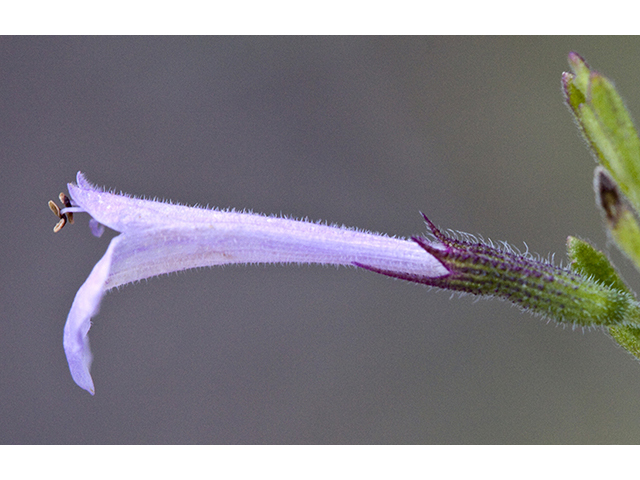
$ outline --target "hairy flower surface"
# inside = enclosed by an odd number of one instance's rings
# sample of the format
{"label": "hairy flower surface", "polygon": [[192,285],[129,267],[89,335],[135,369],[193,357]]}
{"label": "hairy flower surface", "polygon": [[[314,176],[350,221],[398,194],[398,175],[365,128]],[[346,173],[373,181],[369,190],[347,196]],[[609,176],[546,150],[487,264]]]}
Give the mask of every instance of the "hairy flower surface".
{"label": "hairy flower surface", "polygon": [[92,216],[91,229],[98,237],[102,225],[119,232],[77,293],[69,313],[64,331],[64,347],[72,376],[78,385],[93,394],[95,390],[89,370],[92,359],[88,338],[91,317],[95,315],[105,292],[115,287],[154,276],[197,267],[239,263],[311,263],[337,265],[365,266],[422,277],[438,277],[450,273],[442,264],[415,242],[348,228],[262,215],[184,206],[148,200],[107,192],[90,184],[81,173],[77,174],[77,184],[68,184],[71,201],[61,198],[66,207],[56,212],[55,204],[52,210],[61,218],[55,230],[60,230],[72,213],[85,212]]}

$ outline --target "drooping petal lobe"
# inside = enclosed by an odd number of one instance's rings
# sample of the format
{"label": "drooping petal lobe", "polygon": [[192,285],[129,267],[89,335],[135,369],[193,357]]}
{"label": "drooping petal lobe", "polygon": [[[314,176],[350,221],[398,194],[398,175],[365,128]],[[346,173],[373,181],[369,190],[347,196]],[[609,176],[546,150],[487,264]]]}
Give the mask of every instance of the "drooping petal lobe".
{"label": "drooping petal lobe", "polygon": [[88,334],[91,324],[91,318],[98,312],[101,300],[105,293],[105,286],[110,270],[113,256],[121,238],[116,236],[111,242],[105,254],[94,267],[86,281],[79,289],[75,297],[65,325],[63,343],[71,374],[75,382],[82,388],[93,394],[95,393],[94,385],[89,371],[92,361],[92,356],[89,344]]}

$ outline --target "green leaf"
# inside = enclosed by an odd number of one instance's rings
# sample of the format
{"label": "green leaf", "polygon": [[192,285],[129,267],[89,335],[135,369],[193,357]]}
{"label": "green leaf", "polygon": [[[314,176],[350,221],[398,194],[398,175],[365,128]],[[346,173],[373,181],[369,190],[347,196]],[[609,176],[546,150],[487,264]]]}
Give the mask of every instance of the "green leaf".
{"label": "green leaf", "polygon": [[606,256],[603,252],[597,250],[587,242],[570,235],[567,240],[567,245],[568,255],[571,261],[571,270],[581,275],[589,277],[594,280],[613,289],[632,294],[628,288]]}
{"label": "green leaf", "polygon": [[575,75],[574,86],[585,96],[588,89],[589,79],[591,73],[591,69],[587,62],[581,56],[574,52],[571,52],[568,57],[568,61]]}
{"label": "green leaf", "polygon": [[[569,256],[571,259],[571,268],[577,273],[589,276],[605,285],[610,285],[611,288],[616,289],[631,296],[632,294],[609,261],[605,254],[595,249],[585,241],[573,237],[569,237],[567,243]],[[607,328],[612,338],[636,358],[640,359],[640,326],[630,325],[614,325]]]}
{"label": "green leaf", "polygon": [[626,326],[620,326],[618,327],[609,327],[609,333],[613,339],[634,356],[640,360],[640,327]]}
{"label": "green leaf", "polygon": [[608,232],[618,248],[633,262],[636,268],[640,271],[640,226],[635,215],[622,195],[613,179],[602,167],[598,167],[595,172],[594,186],[596,193],[596,201],[601,210]]}
{"label": "green leaf", "polygon": [[585,137],[599,162],[609,172],[622,193],[628,198],[636,212],[640,212],[640,141],[630,116],[612,82],[600,74],[592,70],[584,60],[573,52],[568,58],[574,74],[564,74],[562,78],[565,100],[575,117]]}

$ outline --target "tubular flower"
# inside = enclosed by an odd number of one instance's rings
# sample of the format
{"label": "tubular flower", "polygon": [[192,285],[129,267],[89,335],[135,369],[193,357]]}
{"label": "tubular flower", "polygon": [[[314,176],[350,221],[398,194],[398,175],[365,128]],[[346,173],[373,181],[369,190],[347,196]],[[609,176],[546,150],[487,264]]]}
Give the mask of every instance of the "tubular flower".
{"label": "tubular flower", "polygon": [[79,386],[94,395],[95,391],[90,372],[92,358],[88,337],[91,322],[106,291],[122,285],[158,275],[204,266],[249,263],[307,263],[353,266],[408,281],[459,292],[505,299],[530,312],[573,325],[636,328],[640,323],[640,307],[630,292],[619,286],[615,272],[603,279],[592,273],[582,259],[601,256],[586,243],[572,239],[569,250],[576,268],[565,269],[507,247],[499,248],[493,244],[463,241],[445,235],[424,216],[432,235],[430,239],[418,236],[408,240],[337,226],[263,215],[184,206],[115,194],[91,185],[79,172],[76,184],[68,184],[70,199],[61,193],[62,210],[50,201],[49,206],[59,219],[54,231],[60,231],[66,223],[72,223],[74,214],[84,212],[91,216],[90,224],[93,235],[100,236],[105,226],[121,233],[112,239],[107,249],[75,296],[64,329],[63,343],[72,377]]}
{"label": "tubular flower", "polygon": [[112,239],[107,250],[78,291],[71,307],[64,330],[64,347],[73,380],[92,395],[96,391],[89,371],[92,359],[88,338],[91,317],[95,315],[105,292],[121,285],[158,275],[198,267],[242,263],[312,263],[332,265],[351,265],[364,264],[387,271],[396,271],[423,277],[436,277],[448,274],[448,270],[415,242],[348,228],[262,215],[184,206],[114,194],[92,186],[79,171],[76,184],[67,184],[71,200],[61,198],[65,208],[51,207],[60,219],[55,230],[59,231],[73,213],[87,212],[91,217],[91,229],[99,237],[103,225],[121,233]]}

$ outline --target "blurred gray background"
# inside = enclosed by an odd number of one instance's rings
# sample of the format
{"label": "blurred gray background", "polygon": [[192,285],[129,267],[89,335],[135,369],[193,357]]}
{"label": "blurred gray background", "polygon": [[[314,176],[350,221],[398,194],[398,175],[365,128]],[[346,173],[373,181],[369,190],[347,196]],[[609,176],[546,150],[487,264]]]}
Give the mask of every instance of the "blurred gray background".
{"label": "blurred gray background", "polygon": [[[473,301],[355,269],[312,266],[233,266],[174,274],[128,286],[107,295],[91,331],[96,397],[78,388],[71,379],[62,347],[62,330],[72,298],[108,245],[110,234],[96,240],[87,227],[88,216],[79,215],[77,224],[53,235],[55,219],[46,206],[81,170],[95,183],[133,194],[322,220],[405,236],[426,231],[418,211],[424,211],[439,226],[482,235],[563,259],[566,235],[575,234],[611,251],[594,205],[591,183],[594,164],[562,100],[559,78],[573,49],[616,82],[632,113],[640,116],[640,38],[358,38],[64,38],[5,38],[0,39],[2,241],[0,303],[0,437],[1,443],[635,443],[640,442],[640,365],[600,331],[584,332],[542,321],[501,302]],[[640,288],[639,277],[613,250],[610,254],[630,284]]]}

